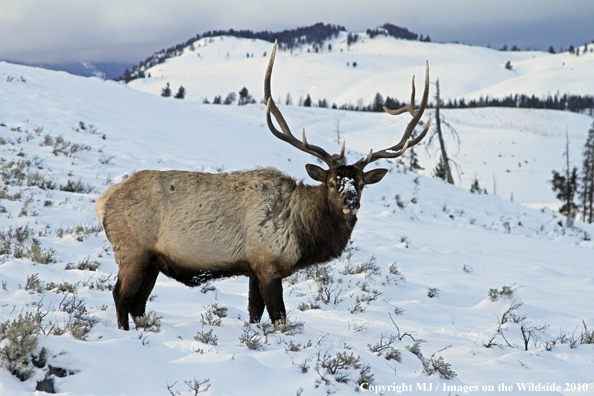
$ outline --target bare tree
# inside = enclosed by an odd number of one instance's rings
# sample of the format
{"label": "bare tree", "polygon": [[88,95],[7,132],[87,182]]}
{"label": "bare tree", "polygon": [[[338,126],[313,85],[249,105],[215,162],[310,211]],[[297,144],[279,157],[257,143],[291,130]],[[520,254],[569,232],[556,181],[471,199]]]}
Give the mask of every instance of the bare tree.
{"label": "bare tree", "polygon": [[436,113],[435,111],[436,119],[436,126],[435,130],[428,140],[427,147],[431,144],[435,136],[437,136],[440,144],[441,160],[437,167],[443,167],[443,171],[445,174],[445,180],[452,185],[454,184],[450,164],[454,162],[448,158],[445,142],[443,136],[441,125],[443,123],[451,132],[459,147],[460,142],[458,134],[450,124],[446,122],[442,115],[440,113],[441,102],[439,80],[436,80]]}

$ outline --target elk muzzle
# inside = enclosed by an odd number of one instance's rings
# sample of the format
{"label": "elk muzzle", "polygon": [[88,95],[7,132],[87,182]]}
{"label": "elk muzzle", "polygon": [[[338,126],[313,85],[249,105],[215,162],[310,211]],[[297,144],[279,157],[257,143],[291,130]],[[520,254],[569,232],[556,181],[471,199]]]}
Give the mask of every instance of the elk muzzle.
{"label": "elk muzzle", "polygon": [[346,214],[355,215],[358,210],[360,206],[359,202],[359,198],[357,196],[354,196],[350,197],[344,198],[344,204],[343,213]]}

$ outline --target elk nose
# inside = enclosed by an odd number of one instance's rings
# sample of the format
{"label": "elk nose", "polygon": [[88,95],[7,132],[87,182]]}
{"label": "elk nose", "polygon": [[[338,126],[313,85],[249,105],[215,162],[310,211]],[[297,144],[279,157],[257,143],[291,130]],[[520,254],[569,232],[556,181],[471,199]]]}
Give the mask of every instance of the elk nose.
{"label": "elk nose", "polygon": [[354,209],[358,208],[359,205],[359,201],[358,197],[354,196],[355,197],[349,197],[344,199],[344,203],[346,208],[350,209]]}

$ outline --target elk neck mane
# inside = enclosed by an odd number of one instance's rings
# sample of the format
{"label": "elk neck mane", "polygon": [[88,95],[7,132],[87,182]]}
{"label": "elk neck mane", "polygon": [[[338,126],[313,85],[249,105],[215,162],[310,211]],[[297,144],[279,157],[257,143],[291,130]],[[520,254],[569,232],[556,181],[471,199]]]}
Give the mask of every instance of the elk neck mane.
{"label": "elk neck mane", "polygon": [[306,185],[300,182],[294,192],[290,201],[291,215],[295,222],[295,231],[301,251],[301,258],[296,265],[296,269],[319,263],[323,263],[340,256],[347,245],[357,219],[355,216],[345,216],[340,209],[332,206],[329,201],[327,187],[323,184],[316,186]]}

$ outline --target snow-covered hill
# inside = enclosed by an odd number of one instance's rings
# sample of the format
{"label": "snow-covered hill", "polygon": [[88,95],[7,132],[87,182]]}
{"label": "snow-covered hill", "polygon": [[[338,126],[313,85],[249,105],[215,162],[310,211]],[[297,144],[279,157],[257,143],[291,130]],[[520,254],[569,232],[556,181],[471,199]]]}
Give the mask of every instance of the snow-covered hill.
{"label": "snow-covered hill", "polygon": [[[443,44],[404,40],[381,36],[372,39],[360,32],[358,41],[348,46],[346,32],[341,32],[337,37],[329,40],[317,52],[313,46],[306,45],[290,51],[280,51],[273,79],[273,95],[284,103],[289,93],[295,106],[309,94],[315,103],[324,98],[330,103],[356,105],[359,100],[368,105],[377,93],[404,101],[409,97],[410,79],[412,75],[423,76],[424,61],[429,60],[432,81],[440,80],[442,99],[477,99],[483,96],[498,98],[516,94],[543,96],[559,94],[590,95],[594,92],[594,43],[589,44],[586,51],[582,45],[580,56],[565,53],[553,54],[537,51],[502,51],[459,44]],[[205,99],[212,101],[216,95],[225,96],[246,87],[259,102],[263,96],[262,76],[272,45],[265,41],[222,36],[201,39],[186,48],[181,56],[168,59],[164,62],[145,71],[146,78],[133,80],[129,85],[141,91],[158,94],[168,81],[174,91],[182,84],[187,90],[187,99],[200,103]],[[511,62],[512,70],[506,68],[507,62]]]}
{"label": "snow-covered hill", "polygon": [[[117,269],[110,246],[94,215],[94,201],[109,185],[140,169],[177,169],[216,172],[272,165],[297,178],[307,178],[304,165],[313,159],[273,137],[265,126],[264,105],[234,106],[204,105],[146,94],[119,83],[0,63],[0,166],[4,185],[0,193],[0,323],[10,324],[32,312],[31,322],[41,325],[35,356],[45,347],[47,360],[32,367],[32,376],[23,383],[9,372],[7,360],[0,369],[0,395],[29,395],[46,376],[52,378],[57,392],[69,395],[193,395],[198,381],[209,395],[289,395],[358,394],[359,382],[370,382],[374,392],[420,394],[424,388],[438,394],[497,394],[504,386],[516,395],[526,394],[522,387],[547,387],[546,395],[594,394],[594,347],[588,342],[594,328],[593,271],[594,259],[593,226],[579,223],[574,230],[563,227],[563,218],[549,209],[536,210],[509,201],[511,190],[515,201],[550,204],[555,202],[543,180],[552,168],[561,169],[566,124],[569,131],[572,152],[578,154],[592,118],[564,112],[509,109],[452,110],[444,113],[463,141],[457,159],[465,176],[477,176],[491,194],[479,195],[412,172],[383,160],[377,164],[391,170],[382,182],[366,189],[350,249],[340,260],[284,281],[285,300],[294,332],[273,332],[265,326],[247,325],[247,278],[235,278],[212,283],[213,289],[189,288],[160,275],[148,308],[161,318],[160,332],[117,330],[111,291]],[[350,162],[369,150],[394,144],[404,130],[407,117],[283,105],[282,112],[295,131],[305,126],[310,142],[337,151],[336,128],[347,143]],[[279,55],[272,88],[275,95],[285,95],[315,71],[297,73],[289,60],[325,54]],[[226,74],[253,73],[253,93],[261,83],[268,46],[262,46],[255,57],[236,61]],[[389,80],[403,99],[409,95],[411,73],[421,74],[415,60]],[[349,98],[343,79],[333,91]],[[3,349],[19,338],[6,337],[0,343]],[[356,71],[364,70],[366,56],[360,56]],[[219,95],[242,88],[226,86]],[[240,68],[242,62],[253,62],[253,68]],[[489,188],[496,179],[497,196]],[[243,45],[260,45],[247,40]]]}
{"label": "snow-covered hill", "polygon": [[[420,90],[425,60],[429,60],[431,81],[439,80],[443,100],[464,98],[477,99],[481,97],[502,98],[511,94],[535,95],[539,97],[560,94],[591,95],[594,90],[594,44],[581,48],[581,56],[566,53],[555,54],[533,51],[501,51],[458,44],[442,44],[403,40],[380,36],[371,39],[363,32],[354,44],[347,45],[347,32],[343,33],[319,47],[305,45],[290,51],[279,51],[272,80],[273,96],[278,103],[286,103],[289,95],[294,106],[310,95],[315,105],[320,98],[336,104],[368,105],[377,93],[404,101],[409,100],[411,76],[418,76],[417,84]],[[459,166],[456,183],[468,189],[476,177],[490,193],[538,208],[559,206],[548,182],[551,178],[551,170],[562,168],[567,133],[570,139],[570,160],[579,165],[586,132],[592,123],[591,117],[571,113],[495,108],[472,110],[444,110],[445,119],[461,136],[460,148],[450,134],[446,138],[449,154]],[[212,102],[215,96],[224,97],[245,87],[259,103],[263,96],[263,75],[272,46],[269,42],[224,36],[198,40],[187,47],[183,55],[172,58],[145,71],[146,77],[129,82],[132,88],[157,95],[168,82],[174,94],[180,85],[187,89],[187,100],[200,104],[206,99]],[[337,129],[351,148],[366,151],[360,144],[369,142],[369,134],[385,137],[372,147],[387,147],[396,137],[383,131],[402,131],[407,121],[390,119],[383,114],[353,114],[321,109],[315,112],[315,121],[328,140],[336,139]],[[420,152],[423,174],[431,176],[436,163],[438,144]],[[311,117],[295,119],[295,128],[319,128],[312,125]],[[353,129],[348,126],[349,119],[360,120]],[[544,149],[540,144],[543,136],[548,137]],[[509,60],[513,66],[512,71],[504,67]]]}

